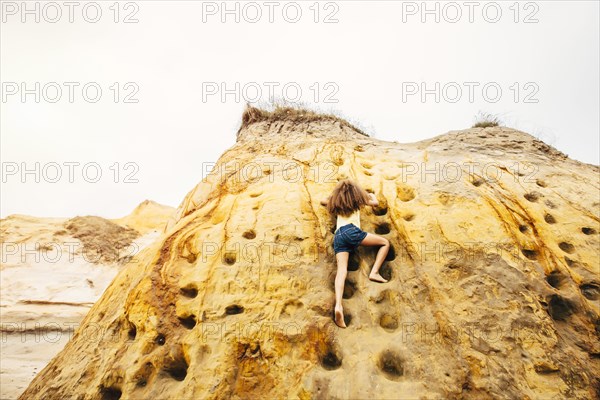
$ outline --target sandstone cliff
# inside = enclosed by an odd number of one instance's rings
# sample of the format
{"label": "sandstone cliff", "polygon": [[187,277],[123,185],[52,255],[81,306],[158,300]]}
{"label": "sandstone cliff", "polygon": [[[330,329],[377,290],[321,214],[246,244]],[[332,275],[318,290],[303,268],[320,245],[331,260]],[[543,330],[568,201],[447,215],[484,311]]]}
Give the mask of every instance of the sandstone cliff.
{"label": "sandstone cliff", "polygon": [[[171,399],[288,398],[292,399],[399,398],[600,398],[600,377],[599,167],[578,162],[525,133],[501,127],[455,131],[421,142],[406,144],[372,139],[339,118],[295,111],[271,113],[249,108],[245,113],[236,144],[221,156],[213,173],[188,193],[160,238],[137,255],[114,279],[65,348],[33,381],[20,399]],[[362,212],[362,228],[386,236],[393,246],[381,273],[391,281],[377,284],[366,278],[376,249],[360,249],[353,257],[344,295],[348,329],[337,329],[332,319],[335,266],[331,247],[334,222],[319,203],[340,178],[352,177],[378,196],[381,206]]]}

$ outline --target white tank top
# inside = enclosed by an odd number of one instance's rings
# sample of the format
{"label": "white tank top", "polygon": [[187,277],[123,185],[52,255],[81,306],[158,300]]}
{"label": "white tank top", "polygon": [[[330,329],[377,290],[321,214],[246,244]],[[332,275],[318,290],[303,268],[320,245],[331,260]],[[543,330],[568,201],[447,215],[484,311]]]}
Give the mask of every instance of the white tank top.
{"label": "white tank top", "polygon": [[337,218],[336,231],[341,227],[347,224],[351,223],[355,225],[356,227],[360,228],[360,210],[356,210],[355,212],[350,215],[346,217],[341,215],[337,215]]}

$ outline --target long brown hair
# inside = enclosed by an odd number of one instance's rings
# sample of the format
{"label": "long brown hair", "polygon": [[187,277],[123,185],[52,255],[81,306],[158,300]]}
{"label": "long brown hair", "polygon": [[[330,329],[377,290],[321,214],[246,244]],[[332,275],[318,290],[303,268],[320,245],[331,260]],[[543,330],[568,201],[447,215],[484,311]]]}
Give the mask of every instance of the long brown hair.
{"label": "long brown hair", "polygon": [[368,204],[369,198],[367,192],[356,183],[348,178],[339,182],[338,183],[331,194],[327,203],[327,210],[335,216],[339,215],[348,216],[361,207]]}

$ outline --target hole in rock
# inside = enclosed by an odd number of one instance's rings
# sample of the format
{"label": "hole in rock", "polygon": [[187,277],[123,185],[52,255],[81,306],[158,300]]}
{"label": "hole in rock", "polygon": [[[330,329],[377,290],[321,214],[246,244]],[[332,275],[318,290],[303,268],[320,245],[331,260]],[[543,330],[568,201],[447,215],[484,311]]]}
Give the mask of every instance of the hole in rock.
{"label": "hole in rock", "polygon": [[519,227],[519,231],[523,233],[527,232],[528,230],[528,226],[526,225],[520,225]]}
{"label": "hole in rock", "polygon": [[375,233],[382,235],[384,234],[388,234],[390,231],[390,227],[389,223],[383,223],[376,226]]}
{"label": "hole in rock", "polygon": [[385,261],[393,261],[396,257],[396,253],[394,248],[395,247],[390,244],[390,247],[387,255],[386,256]]}
{"label": "hole in rock", "polygon": [[184,257],[187,261],[188,263],[192,264],[196,262],[197,258],[197,254],[191,252]]}
{"label": "hole in rock", "polygon": [[586,227],[581,228],[581,230],[584,234],[589,235],[595,234],[596,232],[596,230],[592,228]]}
{"label": "hole in rock", "polygon": [[540,195],[540,193],[536,192],[531,192],[524,195],[524,198],[531,202],[535,202],[539,199]]}
{"label": "hole in rock", "polygon": [[548,185],[542,180],[538,179],[537,181],[536,179],[536,184],[541,187],[545,187],[544,188]]}
{"label": "hole in rock", "polygon": [[184,317],[180,317],[178,318],[181,324],[188,329],[192,329],[195,327],[196,323],[196,316],[194,315],[189,315],[191,316]]}
{"label": "hole in rock", "polygon": [[236,260],[236,254],[232,252],[228,252],[224,254],[223,258],[223,262],[228,265],[232,265],[235,264]]}
{"label": "hole in rock", "polygon": [[196,286],[194,285],[187,285],[187,286],[180,288],[180,291],[183,296],[191,298],[195,298],[197,296],[198,292],[198,290]]}
{"label": "hole in rock", "polygon": [[247,239],[254,239],[256,236],[256,234],[254,230],[247,230],[249,231],[245,231],[242,236]]}
{"label": "hole in rock", "polygon": [[359,262],[357,254],[354,251],[350,256],[348,262],[348,271],[357,271],[359,268]]}
{"label": "hole in rock", "polygon": [[137,329],[135,325],[131,323],[130,322],[130,327],[128,331],[128,336],[130,340],[134,340],[136,337],[137,333]]}
{"label": "hole in rock", "polygon": [[446,264],[446,268],[451,269],[458,269],[461,267],[461,263],[456,259],[454,259],[452,260]]}
{"label": "hole in rock", "polygon": [[344,321],[346,325],[346,326],[350,326],[350,323],[352,319],[352,315],[346,311],[344,309]]}
{"label": "hole in rock", "polygon": [[561,296],[554,294],[551,298],[548,307],[548,311],[551,317],[555,320],[564,320],[576,311],[573,303],[566,299]]}
{"label": "hole in rock", "polygon": [[390,263],[385,263],[380,267],[379,272],[382,277],[388,281],[390,281],[392,278],[392,267],[388,264]]}
{"label": "hole in rock", "polygon": [[165,336],[162,334],[158,334],[155,340],[156,343],[160,345],[164,345],[166,341],[166,340]]}
{"label": "hole in rock", "polygon": [[244,310],[245,309],[241,306],[235,304],[233,305],[227,306],[225,310],[226,315],[233,315],[242,313]]}
{"label": "hole in rock", "polygon": [[537,259],[537,251],[535,250],[525,249],[521,249],[522,254],[527,258],[531,260],[533,260]]}
{"label": "hole in rock", "polygon": [[484,183],[483,179],[479,178],[474,178],[476,179],[473,179],[471,183],[475,186],[478,187]]}
{"label": "hole in rock", "polygon": [[582,293],[587,299],[592,300],[598,300],[600,297],[600,285],[594,282],[589,283],[581,284],[580,289]]}
{"label": "hole in rock", "polygon": [[565,261],[569,267],[573,267],[577,262],[565,256],[565,258],[564,256]]}
{"label": "hole in rock", "polygon": [[553,288],[559,289],[562,284],[564,277],[559,271],[552,271],[546,278],[546,280],[550,286],[555,287]]}
{"label": "hole in rock", "polygon": [[387,214],[388,210],[387,204],[383,203],[385,202],[380,202],[379,205],[372,208],[374,214],[378,216],[381,216]]}
{"label": "hole in rock", "polygon": [[556,223],[556,219],[550,214],[545,214],[544,219],[547,223],[552,224]]}
{"label": "hole in rock", "polygon": [[352,281],[346,279],[343,292],[343,297],[344,299],[348,299],[352,298],[356,291],[356,283]]}
{"label": "hole in rock", "polygon": [[178,381],[183,381],[187,375],[188,365],[184,357],[180,355],[172,360],[164,368],[165,372],[166,372],[174,379]]}
{"label": "hole in rock", "polygon": [[403,362],[399,355],[392,351],[387,350],[383,352],[380,356],[378,361],[378,365],[381,370],[388,379],[393,380],[398,380],[403,376],[404,372]]}
{"label": "hole in rock", "polygon": [[405,214],[403,217],[404,220],[407,221],[412,221],[414,219],[415,215],[410,213],[409,214]]}
{"label": "hole in rock", "polygon": [[571,244],[567,242],[563,242],[559,243],[559,248],[565,252],[570,254],[574,252],[575,250],[574,246]]}
{"label": "hole in rock", "polygon": [[100,391],[101,397],[102,395],[102,400],[117,400],[121,398],[122,394],[122,390],[116,387],[107,387],[101,386]]}
{"label": "hole in rock", "polygon": [[334,348],[334,347],[330,345],[323,355],[320,360],[322,367],[327,370],[335,370],[341,367],[342,363],[342,357],[338,350]]}
{"label": "hole in rock", "polygon": [[380,318],[380,326],[386,330],[391,331],[395,331],[398,327],[398,321],[397,317],[394,316],[389,314],[382,314]]}

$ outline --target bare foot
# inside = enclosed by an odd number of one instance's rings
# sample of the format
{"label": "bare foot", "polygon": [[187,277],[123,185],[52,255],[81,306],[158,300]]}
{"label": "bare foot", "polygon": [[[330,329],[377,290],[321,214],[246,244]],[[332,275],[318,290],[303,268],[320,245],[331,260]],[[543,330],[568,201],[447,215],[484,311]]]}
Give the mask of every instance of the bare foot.
{"label": "bare foot", "polygon": [[384,278],[378,273],[374,274],[372,272],[369,276],[369,279],[377,282],[384,283],[389,282]]}
{"label": "bare foot", "polygon": [[343,309],[341,306],[336,306],[335,309],[335,323],[340,327],[345,328],[347,327],[344,320]]}

